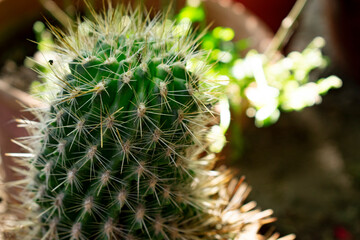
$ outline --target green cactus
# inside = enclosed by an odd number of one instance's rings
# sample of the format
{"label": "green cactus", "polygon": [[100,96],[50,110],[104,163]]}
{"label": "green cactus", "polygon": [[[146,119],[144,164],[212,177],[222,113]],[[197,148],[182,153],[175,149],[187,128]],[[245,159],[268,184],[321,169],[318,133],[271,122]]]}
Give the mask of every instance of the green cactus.
{"label": "green cactus", "polygon": [[214,115],[211,108],[217,102],[217,81],[206,79],[205,74],[209,67],[204,54],[195,50],[198,43],[187,25],[180,25],[159,16],[152,20],[138,9],[134,11],[110,7],[106,14],[100,15],[93,13],[95,21],[85,20],[67,35],[56,29],[52,29],[58,39],[57,51],[59,57],[48,62],[52,73],[46,73],[49,94],[41,95],[42,99],[48,99],[49,106],[36,111],[41,123],[26,121],[27,125],[36,134],[24,140],[30,153],[29,182],[23,194],[26,214],[24,225],[30,225],[27,231],[19,231],[17,235],[31,239],[57,239],[72,240],[95,239],[152,239],[156,240],[177,239],[199,240],[204,239],[240,239],[251,232],[255,236],[261,223],[257,220],[269,216],[268,212],[261,214],[257,212],[242,214],[252,207],[238,209],[247,191],[246,186],[230,182],[232,174],[225,170],[214,170],[215,156],[207,151],[206,137]]}

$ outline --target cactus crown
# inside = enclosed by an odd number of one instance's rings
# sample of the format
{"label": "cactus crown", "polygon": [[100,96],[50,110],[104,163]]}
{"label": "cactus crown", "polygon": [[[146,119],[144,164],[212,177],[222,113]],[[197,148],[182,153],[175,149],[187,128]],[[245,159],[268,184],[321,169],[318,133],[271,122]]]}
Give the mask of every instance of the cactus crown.
{"label": "cactus crown", "polygon": [[52,27],[59,41],[57,46],[58,58],[51,61],[52,72],[43,76],[48,80],[50,94],[41,97],[48,99],[48,107],[36,110],[40,122],[26,121],[28,128],[35,133],[25,141],[30,152],[29,183],[24,192],[26,205],[30,212],[27,217],[32,223],[32,228],[24,234],[30,239],[69,239],[73,240],[94,239],[195,239],[240,239],[241,229],[255,222],[255,235],[259,225],[257,219],[267,217],[267,213],[245,220],[239,208],[247,187],[233,182],[229,185],[231,172],[213,170],[215,159],[213,154],[207,153],[205,137],[213,114],[210,107],[216,102],[216,82],[205,78],[204,74],[208,68],[203,54],[196,51],[197,43],[187,25],[175,23],[159,16],[152,19],[137,9],[133,11],[120,7],[110,8],[103,15],[93,14],[94,20],[84,20],[66,34]]}

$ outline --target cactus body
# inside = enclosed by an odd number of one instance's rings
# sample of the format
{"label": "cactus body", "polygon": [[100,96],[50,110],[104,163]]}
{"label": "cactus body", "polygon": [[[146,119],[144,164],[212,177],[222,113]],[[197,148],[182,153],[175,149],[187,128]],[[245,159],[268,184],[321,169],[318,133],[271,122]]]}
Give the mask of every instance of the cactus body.
{"label": "cactus body", "polygon": [[187,26],[179,25],[160,17],[150,20],[138,10],[132,11],[112,7],[103,15],[94,14],[95,21],[85,20],[67,35],[53,29],[59,41],[57,46],[58,58],[50,61],[51,73],[44,76],[52,84],[48,96],[49,106],[37,111],[40,123],[27,121],[27,127],[36,133],[20,144],[30,151],[29,182],[22,196],[26,213],[24,225],[30,225],[27,231],[19,231],[17,235],[31,239],[57,239],[72,240],[95,239],[152,239],[156,240],[179,239],[199,240],[204,239],[253,239],[261,225],[258,220],[269,216],[270,212],[259,214],[258,210],[246,215],[239,208],[247,192],[246,186],[230,182],[232,174],[228,171],[214,171],[215,157],[206,151],[207,145],[205,140],[213,115],[210,108],[216,101],[216,82],[208,80],[203,76],[208,67],[202,54],[195,51],[197,44]]}
{"label": "cactus body", "polygon": [[50,238],[73,239],[175,239],[186,234],[184,224],[195,227],[192,222],[204,221],[203,203],[195,197],[197,193],[190,186],[201,169],[188,153],[199,147],[206,122],[203,117],[209,113],[207,106],[213,101],[205,92],[201,72],[189,71],[186,67],[195,54],[192,49],[194,41],[185,30],[184,35],[174,35],[174,29],[178,26],[168,22],[144,21],[140,13],[134,13],[130,16],[124,14],[121,9],[115,9],[99,19],[97,25],[87,20],[72,35],[63,37],[59,50],[63,52],[62,59],[70,58],[61,72],[54,70],[54,76],[59,78],[60,89],[50,103],[50,110],[45,116],[44,138],[38,153],[32,164],[38,171],[35,178],[37,189],[35,200],[41,211],[42,234],[47,234]]}

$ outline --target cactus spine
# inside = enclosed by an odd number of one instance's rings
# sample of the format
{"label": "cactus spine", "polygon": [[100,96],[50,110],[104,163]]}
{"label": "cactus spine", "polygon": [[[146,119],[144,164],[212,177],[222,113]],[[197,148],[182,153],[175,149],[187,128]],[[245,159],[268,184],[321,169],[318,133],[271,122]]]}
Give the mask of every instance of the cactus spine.
{"label": "cactus spine", "polygon": [[[216,102],[216,83],[203,77],[208,67],[202,54],[195,51],[197,43],[188,28],[160,17],[151,20],[138,9],[133,11],[119,7],[115,8],[110,7],[103,15],[93,14],[94,21],[85,20],[67,35],[54,28],[54,32],[58,39],[57,51],[59,57],[51,62],[52,73],[44,76],[51,83],[48,107],[37,111],[41,123],[26,121],[28,128],[36,134],[25,140],[30,158],[29,183],[24,191],[25,205],[28,213],[26,220],[31,222],[31,228],[18,232],[30,239],[56,239],[73,240],[96,239],[152,239],[156,240],[177,239],[199,240],[204,239],[241,239],[251,231],[250,239],[255,236],[259,226],[258,219],[268,217],[268,212],[246,219],[239,208],[247,189],[233,182],[228,187],[231,177],[231,172],[213,170],[216,159],[212,154],[206,152],[206,143],[205,139],[212,116],[211,106]],[[255,225],[247,231],[244,235],[244,228]]]}

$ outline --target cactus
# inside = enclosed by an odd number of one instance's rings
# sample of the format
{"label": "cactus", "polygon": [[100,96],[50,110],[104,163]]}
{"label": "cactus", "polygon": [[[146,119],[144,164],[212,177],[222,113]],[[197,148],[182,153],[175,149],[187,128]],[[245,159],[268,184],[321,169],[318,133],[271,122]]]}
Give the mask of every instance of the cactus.
{"label": "cactus", "polygon": [[[21,120],[33,134],[17,143],[30,152],[16,156],[28,159],[27,183],[21,196],[23,204],[22,230],[17,231],[18,237],[32,239],[56,239],[73,240],[96,239],[152,239],[156,240],[179,239],[197,240],[208,239],[254,239],[261,224],[259,220],[267,217],[271,212],[245,211],[252,209],[252,204],[240,209],[243,198],[248,192],[245,185],[232,180],[232,172],[215,168],[216,157],[208,151],[206,136],[215,114],[212,109],[217,100],[218,82],[205,78],[208,67],[205,54],[196,51],[198,42],[187,26],[178,24],[159,16],[151,20],[149,15],[144,15],[140,9],[132,10],[112,6],[102,15],[93,13],[94,20],[84,20],[66,34],[51,26],[58,41],[56,48],[58,57],[49,61],[51,72],[45,74],[49,91],[40,98],[49,100],[46,106],[35,110],[40,121]],[[20,181],[20,186],[24,186],[24,181]]]}

